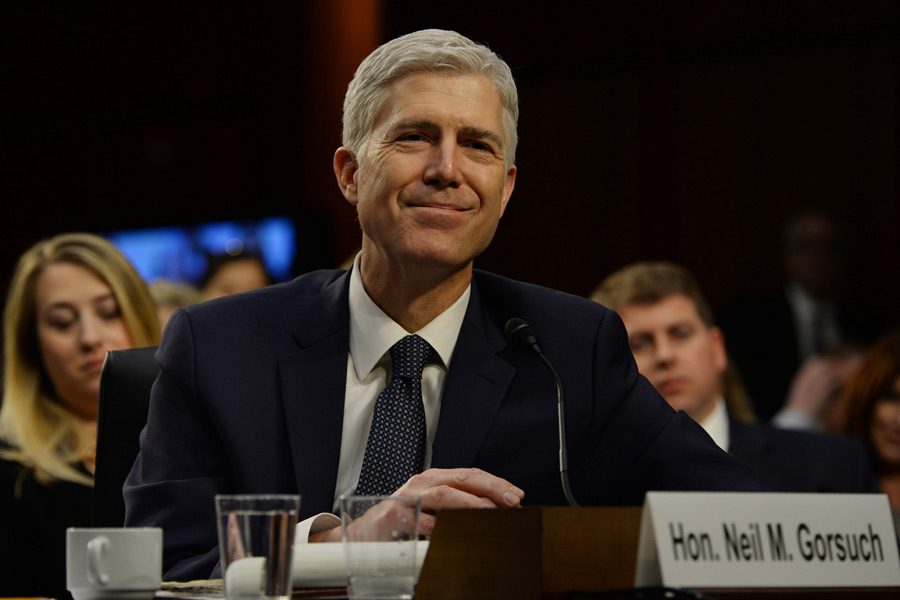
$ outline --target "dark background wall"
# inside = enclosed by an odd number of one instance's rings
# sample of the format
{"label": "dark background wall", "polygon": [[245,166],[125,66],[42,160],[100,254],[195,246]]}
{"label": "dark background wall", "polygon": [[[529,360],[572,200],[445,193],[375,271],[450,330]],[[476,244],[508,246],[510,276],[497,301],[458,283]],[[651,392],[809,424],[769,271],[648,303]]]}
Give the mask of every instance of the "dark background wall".
{"label": "dark background wall", "polygon": [[782,221],[804,206],[823,207],[845,223],[851,235],[851,270],[844,289],[862,308],[891,323],[899,321],[900,220],[898,216],[900,5],[887,1],[728,1],[528,2],[371,0],[275,3],[70,3],[61,6],[9,1],[0,7],[2,208],[4,233],[0,238],[0,273],[4,287],[17,254],[36,240],[66,229],[102,230],[286,213],[295,217],[302,236],[298,270],[337,265],[356,247],[359,232],[335,185],[329,163],[340,136],[340,102],[358,60],[384,39],[423,27],[453,28],[492,47],[510,63],[518,81],[522,107],[518,188],[494,244],[478,262],[481,267],[584,295],[608,272],[636,259],[673,259],[694,268],[718,308],[739,295],[777,286],[782,279],[778,243]]}

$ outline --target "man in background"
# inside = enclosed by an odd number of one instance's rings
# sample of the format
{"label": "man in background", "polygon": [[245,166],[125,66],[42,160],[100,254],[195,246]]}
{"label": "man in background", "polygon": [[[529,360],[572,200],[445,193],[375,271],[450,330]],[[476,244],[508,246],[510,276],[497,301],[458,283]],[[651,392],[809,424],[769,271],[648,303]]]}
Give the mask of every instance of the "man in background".
{"label": "man in background", "polygon": [[[831,383],[834,389],[819,393],[809,406],[801,396],[792,398],[789,407],[795,414],[783,415],[776,422],[788,426],[821,427],[819,412],[824,402],[817,399],[835,396],[847,373],[847,357],[852,357],[855,351],[871,343],[878,335],[878,326],[870,319],[844,304],[840,295],[846,269],[847,240],[833,218],[819,210],[805,210],[787,221],[782,234],[783,263],[786,280],[785,286],[773,294],[736,303],[723,314],[722,326],[729,339],[730,352],[744,377],[756,412],[762,420],[769,421],[785,406],[791,386],[801,367],[813,373],[814,381]],[[804,410],[807,423],[803,424]],[[805,373],[800,377],[809,380]]]}
{"label": "man in background", "polygon": [[876,492],[877,487],[867,455],[861,443],[837,436],[784,430],[739,419],[736,414],[747,413],[733,398],[723,397],[722,378],[729,366],[723,334],[714,324],[711,310],[693,275],[681,266],[667,262],[645,262],[630,265],[609,276],[599,286],[591,298],[618,312],[626,327],[630,347],[642,375],[648,378],[674,409],[684,411],[700,424],[717,444],[756,470],[762,480],[780,492]]}
{"label": "man in background", "polygon": [[274,280],[267,270],[263,255],[255,252],[243,251],[234,254],[228,253],[208,256],[208,265],[199,283],[200,293],[203,300],[209,300],[232,294],[244,292],[260,288],[272,284]]}

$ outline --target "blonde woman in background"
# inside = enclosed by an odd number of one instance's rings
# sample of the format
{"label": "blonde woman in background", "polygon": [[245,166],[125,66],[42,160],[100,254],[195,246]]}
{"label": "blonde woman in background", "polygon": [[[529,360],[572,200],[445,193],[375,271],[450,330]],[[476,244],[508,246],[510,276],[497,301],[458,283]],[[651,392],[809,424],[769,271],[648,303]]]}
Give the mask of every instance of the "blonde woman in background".
{"label": "blonde woman in background", "polygon": [[151,296],[156,304],[160,323],[163,328],[177,309],[201,301],[201,296],[198,289],[187,283],[162,278],[151,282],[148,286]]}
{"label": "blonde woman in background", "polygon": [[0,596],[39,596],[65,598],[65,528],[90,525],[101,367],[107,351],[153,345],[159,342],[159,325],[156,308],[143,281],[125,257],[108,241],[92,234],[69,233],[38,243],[20,257],[11,283],[4,313],[4,374],[3,401],[0,410]]}

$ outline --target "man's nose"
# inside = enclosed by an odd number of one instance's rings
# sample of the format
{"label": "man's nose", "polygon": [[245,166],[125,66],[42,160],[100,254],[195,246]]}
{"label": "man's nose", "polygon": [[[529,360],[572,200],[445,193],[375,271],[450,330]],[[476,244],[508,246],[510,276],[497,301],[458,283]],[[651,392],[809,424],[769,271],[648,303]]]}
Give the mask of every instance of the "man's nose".
{"label": "man's nose", "polygon": [[658,365],[671,365],[675,359],[675,350],[672,344],[667,339],[657,339],[654,344],[655,359]]}
{"label": "man's nose", "polygon": [[447,187],[456,188],[460,186],[462,179],[458,163],[458,147],[455,140],[442,140],[439,144],[435,144],[432,148],[424,176],[427,184],[443,188]]}

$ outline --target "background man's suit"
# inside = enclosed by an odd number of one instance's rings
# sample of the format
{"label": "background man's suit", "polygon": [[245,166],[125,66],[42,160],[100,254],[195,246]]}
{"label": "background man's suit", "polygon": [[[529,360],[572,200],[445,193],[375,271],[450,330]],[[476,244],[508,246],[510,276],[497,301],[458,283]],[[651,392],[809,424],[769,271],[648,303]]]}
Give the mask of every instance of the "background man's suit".
{"label": "background man's suit", "polygon": [[[153,389],[148,423],[141,440],[141,452],[125,486],[126,525],[162,525],[165,529],[165,579],[208,578],[218,559],[213,494],[233,492],[300,492],[302,518],[332,510],[340,449],[349,336],[348,273],[319,270],[288,283],[187,308],[173,317],[157,355],[162,372]],[[470,301],[444,387],[438,428],[433,445],[432,467],[479,467],[524,489],[527,505],[565,504],[559,482],[555,387],[552,379],[529,348],[509,345],[502,332],[507,319],[518,316],[531,324],[546,355],[556,366],[565,385],[570,476],[575,497],[583,504],[621,503],[640,504],[647,489],[757,490],[761,487],[751,472],[718,448],[694,421],[682,413],[676,415],[636,370],[619,316],[586,299],[476,271]]]}
{"label": "background man's suit", "polygon": [[862,443],[857,440],[834,435],[780,429],[762,424],[749,424],[738,421],[729,414],[729,452],[755,470],[763,481],[777,491],[788,492],[849,493],[878,493],[878,487],[867,452]]}
{"label": "background man's suit", "polygon": [[[753,403],[756,414],[762,421],[768,421],[784,406],[791,382],[802,362],[796,334],[796,322],[786,292],[780,291],[770,296],[738,304],[728,310],[721,321],[727,347],[738,368]],[[874,341],[878,334],[879,326],[866,316],[839,306],[835,315],[838,329],[843,340],[848,344],[864,347]]]}

